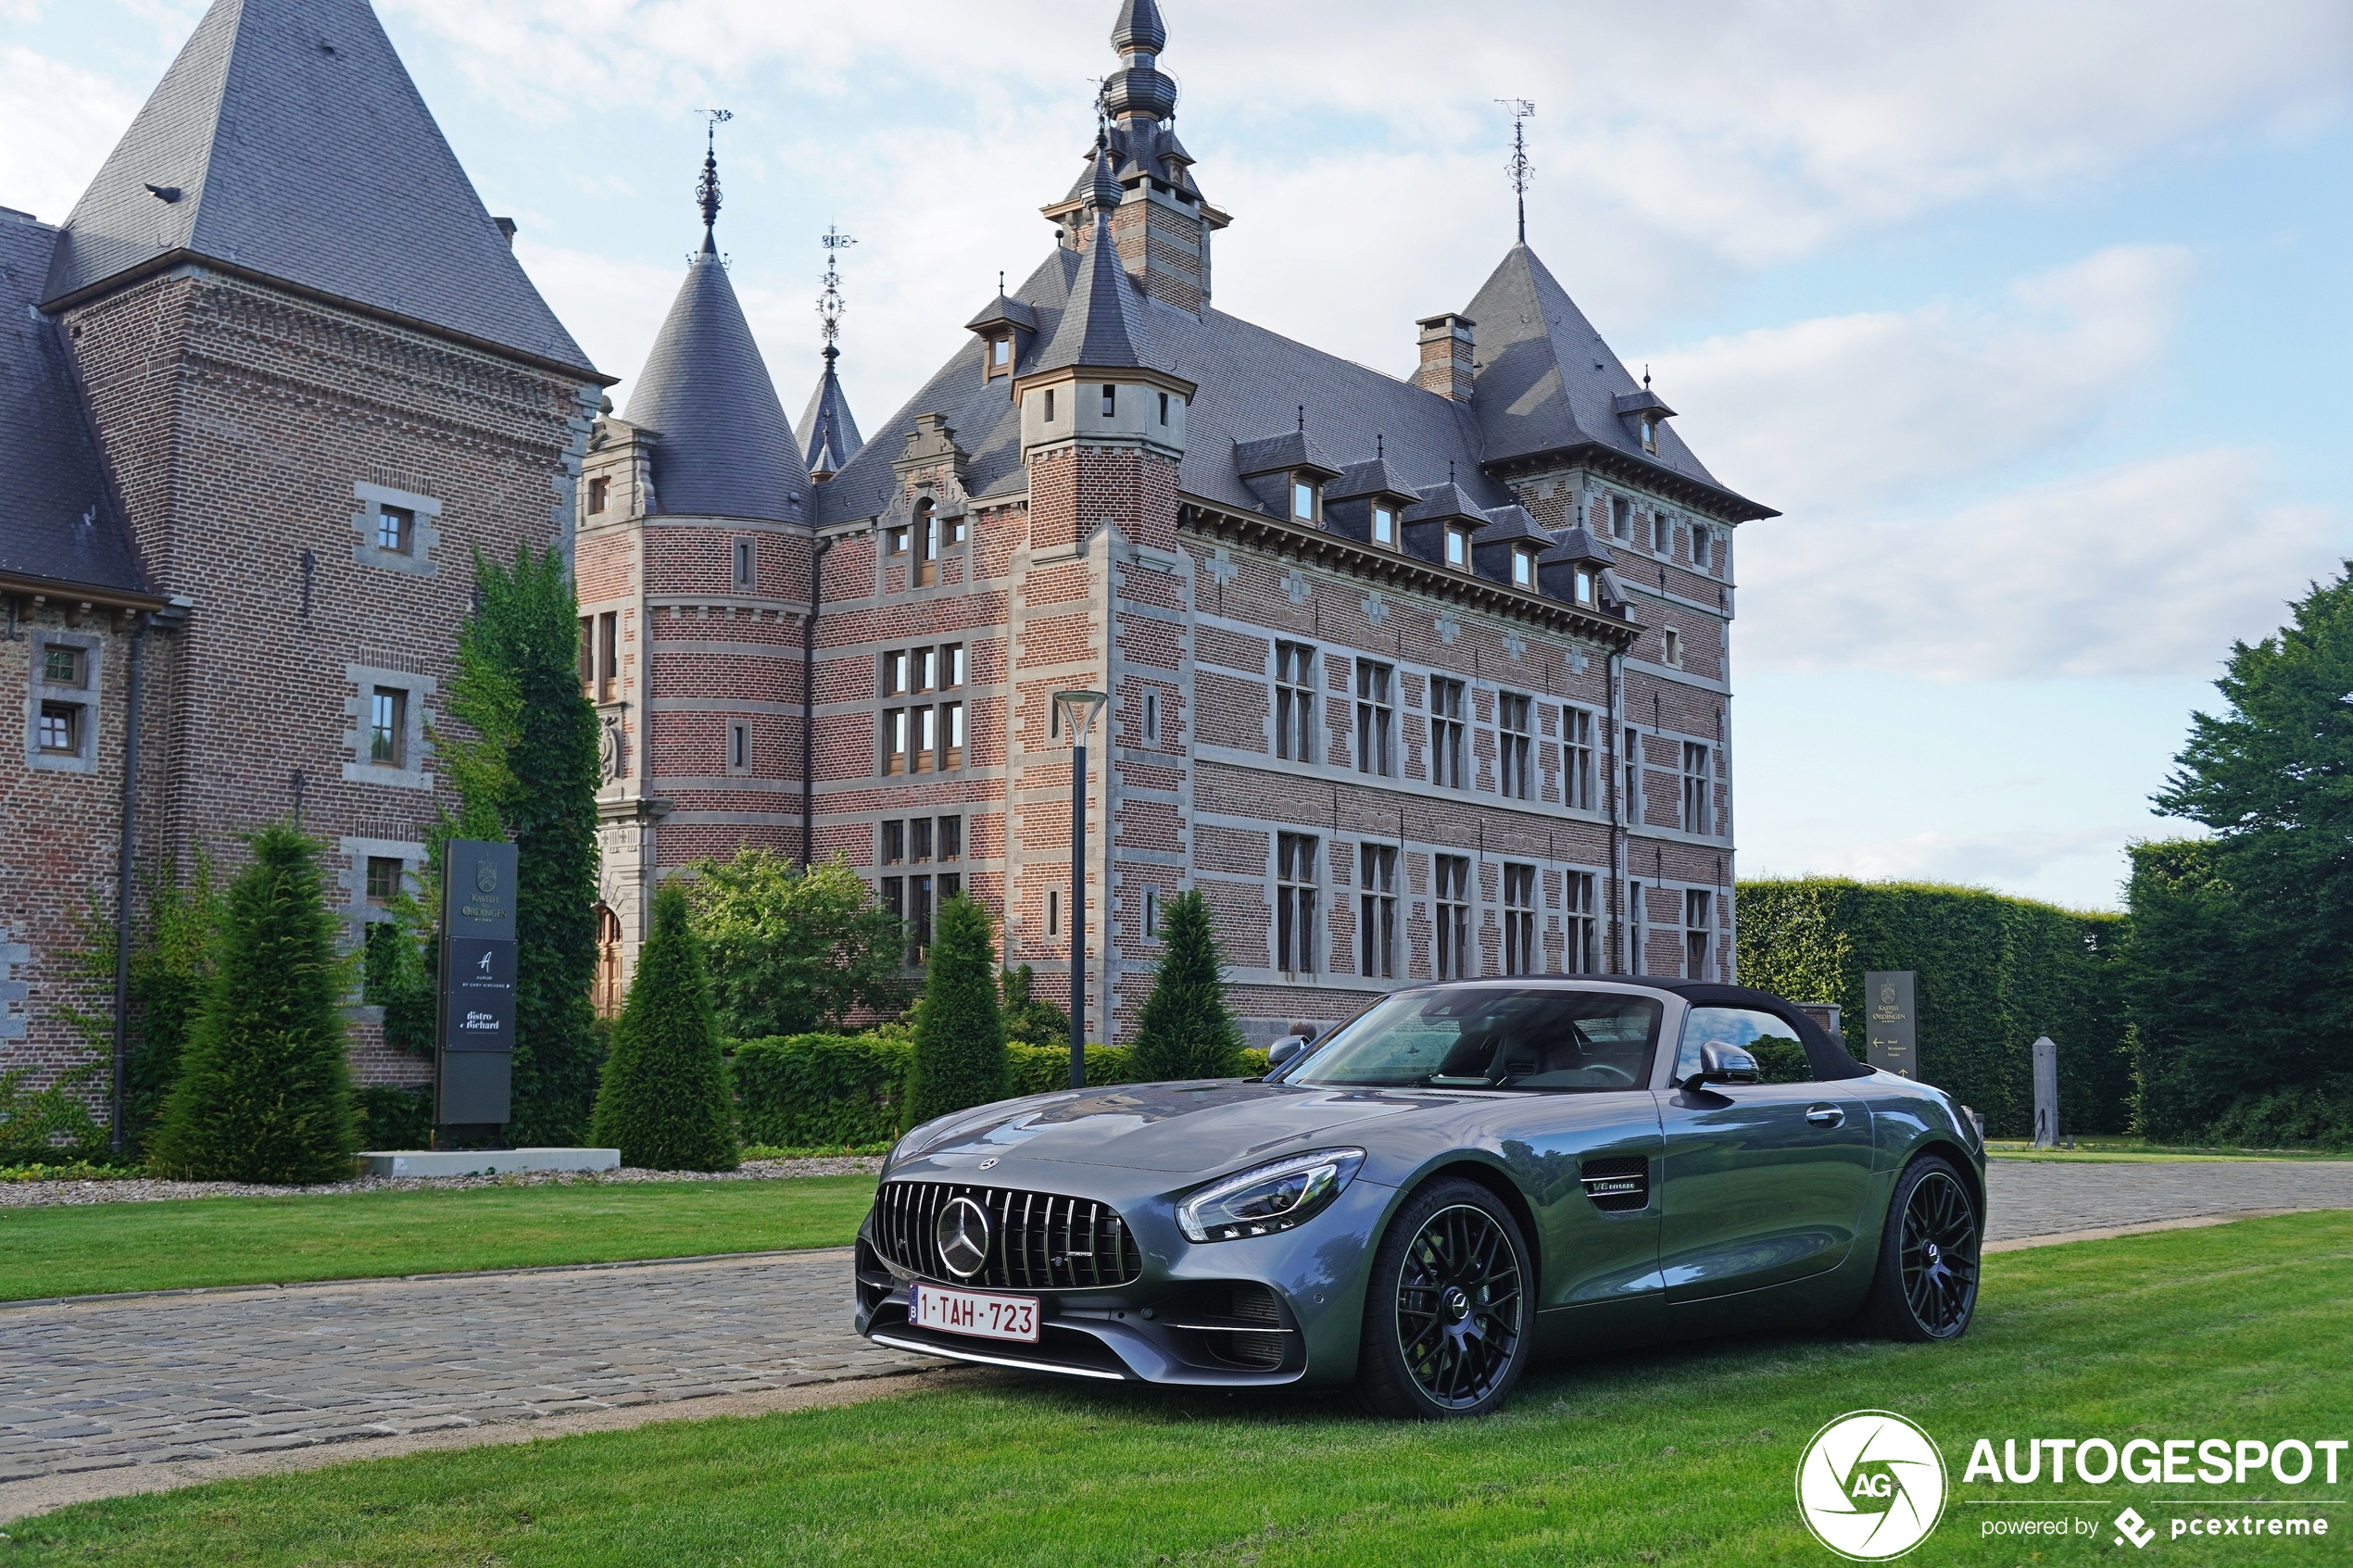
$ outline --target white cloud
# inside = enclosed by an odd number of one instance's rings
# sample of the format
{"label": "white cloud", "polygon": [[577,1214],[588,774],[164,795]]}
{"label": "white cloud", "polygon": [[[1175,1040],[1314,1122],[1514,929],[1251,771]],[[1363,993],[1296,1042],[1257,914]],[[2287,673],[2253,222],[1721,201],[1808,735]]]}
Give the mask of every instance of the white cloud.
{"label": "white cloud", "polygon": [[2281,623],[2284,601],[2314,577],[2326,576],[2353,543],[2344,514],[2275,500],[2270,462],[2260,453],[2218,447],[2133,463],[2097,473],[2025,486],[1942,516],[1894,515],[1818,524],[1808,519],[1764,524],[1743,555],[1742,660],[1752,667],[1800,672],[1868,668],[1955,681],[2028,676],[2142,676],[2210,672],[2234,638],[2259,638]]}
{"label": "white cloud", "polygon": [[68,64],[15,44],[0,44],[0,79],[8,84],[0,94],[0,204],[29,211],[48,223],[61,223],[101,161],[138,107],[140,95],[111,78]]}
{"label": "white cloud", "polygon": [[2168,346],[2192,267],[2187,252],[2173,246],[2115,247],[2013,286],[2002,309],[1971,308],[1941,302],[1911,311],[1830,317],[1712,340],[1654,358],[1661,386],[1683,415],[1679,426],[1704,450],[1718,478],[1810,523],[1823,512],[1844,513],[1928,483],[1980,472],[2071,441],[2151,372]]}
{"label": "white cloud", "polygon": [[2129,839],[2150,835],[2153,824],[2142,822],[2067,829],[2007,831],[1970,835],[1927,830],[1891,839],[1847,845],[1833,837],[1807,847],[1780,846],[1773,861],[1753,855],[1742,868],[1743,877],[1846,876],[1860,880],[1927,881],[2006,889],[2055,881],[2070,889],[2076,908],[2115,907],[2114,883],[2121,877],[2118,847]]}

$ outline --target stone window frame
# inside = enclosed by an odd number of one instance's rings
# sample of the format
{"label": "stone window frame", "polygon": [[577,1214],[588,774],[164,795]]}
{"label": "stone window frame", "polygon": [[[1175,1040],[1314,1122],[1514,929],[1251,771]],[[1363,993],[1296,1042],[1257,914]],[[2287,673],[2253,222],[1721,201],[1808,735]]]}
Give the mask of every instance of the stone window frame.
{"label": "stone window frame", "polygon": [[725,743],[724,773],[728,776],[750,776],[754,771],[754,749],[755,738],[751,719],[748,716],[726,720],[727,735]]}
{"label": "stone window frame", "polygon": [[427,864],[427,848],[422,842],[345,835],[337,840],[337,848],[346,863],[335,875],[334,884],[341,894],[341,914],[362,935],[367,925],[394,919],[391,909],[370,902],[367,886],[368,863],[371,858],[401,860],[403,887],[413,898],[422,891],[419,881]]}
{"label": "stone window frame", "polygon": [[[425,577],[438,576],[438,568],[434,557],[443,536],[436,523],[444,507],[440,499],[359,480],[352,484],[353,499],[360,504],[349,521],[359,541],[351,553],[354,563]],[[413,513],[411,547],[406,552],[384,550],[377,545],[380,508],[387,506]]]}
{"label": "stone window frame", "polygon": [[[31,631],[29,638],[24,740],[27,767],[40,771],[94,775],[97,772],[101,704],[106,671],[105,648],[107,638],[103,633],[61,629]],[[43,702],[70,701],[83,709],[76,752],[69,754],[44,751],[39,743],[39,723]],[[84,679],[79,686],[52,685],[45,681],[45,654],[51,646],[70,646],[82,652]]]}
{"label": "stone window frame", "polygon": [[[340,737],[351,759],[342,763],[341,773],[345,782],[429,791],[434,787],[434,776],[425,767],[433,756],[425,730],[436,718],[427,705],[438,687],[434,678],[410,671],[346,664],[346,680],[350,688],[344,706],[352,726]],[[406,691],[401,755],[404,766],[393,767],[368,761],[371,700],[379,686]]]}

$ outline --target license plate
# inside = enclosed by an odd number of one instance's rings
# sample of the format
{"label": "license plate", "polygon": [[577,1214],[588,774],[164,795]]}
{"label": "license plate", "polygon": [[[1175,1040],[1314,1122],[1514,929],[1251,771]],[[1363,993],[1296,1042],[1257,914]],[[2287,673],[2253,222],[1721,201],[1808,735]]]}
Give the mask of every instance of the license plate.
{"label": "license plate", "polygon": [[1036,1343],[1039,1337],[1037,1298],[988,1294],[946,1288],[915,1282],[909,1286],[909,1318],[913,1326],[985,1338]]}

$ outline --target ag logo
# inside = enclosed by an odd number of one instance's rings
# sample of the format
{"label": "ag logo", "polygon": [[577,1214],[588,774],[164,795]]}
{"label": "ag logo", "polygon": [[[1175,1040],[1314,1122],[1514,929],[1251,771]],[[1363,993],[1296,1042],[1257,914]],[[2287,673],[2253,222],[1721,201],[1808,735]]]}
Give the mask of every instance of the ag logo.
{"label": "ag logo", "polygon": [[1879,1562],[1902,1556],[1929,1536],[1941,1516],[1947,1491],[1947,1477],[1936,1446],[1919,1426],[1892,1411],[1867,1411],[1848,1413],[1828,1424],[1810,1440],[1797,1468],[1796,1495],[1801,1514],[1816,1537],[1831,1551],[1854,1561]]}

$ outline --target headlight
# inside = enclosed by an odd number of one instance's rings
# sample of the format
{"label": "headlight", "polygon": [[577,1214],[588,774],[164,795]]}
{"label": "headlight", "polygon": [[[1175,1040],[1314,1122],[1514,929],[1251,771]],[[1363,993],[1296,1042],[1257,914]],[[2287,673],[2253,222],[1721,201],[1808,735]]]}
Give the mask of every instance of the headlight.
{"label": "headlight", "polygon": [[1357,1173],[1366,1156],[1361,1148],[1343,1148],[1315,1152],[1256,1167],[1216,1182],[1182,1200],[1176,1210],[1179,1225],[1189,1240],[1197,1243],[1246,1237],[1287,1230],[1302,1223],[1334,1200]]}

